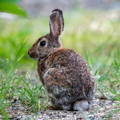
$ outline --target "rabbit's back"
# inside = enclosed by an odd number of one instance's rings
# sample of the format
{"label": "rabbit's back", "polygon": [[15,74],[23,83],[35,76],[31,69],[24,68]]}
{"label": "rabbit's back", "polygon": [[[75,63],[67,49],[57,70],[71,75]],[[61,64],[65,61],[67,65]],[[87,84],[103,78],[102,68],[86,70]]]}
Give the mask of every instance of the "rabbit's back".
{"label": "rabbit's back", "polygon": [[92,99],[93,95],[94,82],[91,77],[90,73],[88,69],[86,61],[78,54],[72,50],[68,49],[59,49],[59,50],[50,55],[47,59],[42,62],[38,63],[38,73],[40,74],[42,82],[46,87],[49,94],[54,104],[60,105],[64,103],[65,104],[69,104],[81,99],[88,99],[86,100]]}

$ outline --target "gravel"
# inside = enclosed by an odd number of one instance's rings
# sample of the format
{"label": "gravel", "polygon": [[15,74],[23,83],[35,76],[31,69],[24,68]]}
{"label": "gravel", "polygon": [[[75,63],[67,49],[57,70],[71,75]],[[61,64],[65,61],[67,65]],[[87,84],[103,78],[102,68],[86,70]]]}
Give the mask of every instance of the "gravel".
{"label": "gravel", "polygon": [[93,102],[93,103],[90,110],[81,112],[79,111],[70,111],[54,110],[50,110],[42,111],[35,113],[29,113],[29,111],[23,106],[18,102],[13,105],[10,109],[11,118],[9,119],[14,120],[107,120],[119,120],[120,116],[120,105],[119,107],[120,102],[116,101],[107,100],[101,99],[95,99]]}

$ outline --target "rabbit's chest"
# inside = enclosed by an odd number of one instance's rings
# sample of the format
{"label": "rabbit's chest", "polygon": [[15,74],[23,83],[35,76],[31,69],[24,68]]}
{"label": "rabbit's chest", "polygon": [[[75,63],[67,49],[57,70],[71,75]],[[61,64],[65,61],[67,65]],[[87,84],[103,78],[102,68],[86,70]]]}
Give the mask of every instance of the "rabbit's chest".
{"label": "rabbit's chest", "polygon": [[43,84],[44,80],[43,82],[43,77],[47,70],[51,67],[50,63],[46,60],[47,61],[38,62],[38,73]]}

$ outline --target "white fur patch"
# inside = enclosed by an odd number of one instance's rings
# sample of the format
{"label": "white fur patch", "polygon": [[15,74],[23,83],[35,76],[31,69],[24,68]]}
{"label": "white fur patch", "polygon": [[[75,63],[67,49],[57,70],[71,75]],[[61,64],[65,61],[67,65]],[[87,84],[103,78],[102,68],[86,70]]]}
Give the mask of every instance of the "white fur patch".
{"label": "white fur patch", "polygon": [[82,101],[78,101],[74,103],[73,109],[77,111],[84,111],[89,109],[89,105],[88,101],[84,100],[80,100]]}

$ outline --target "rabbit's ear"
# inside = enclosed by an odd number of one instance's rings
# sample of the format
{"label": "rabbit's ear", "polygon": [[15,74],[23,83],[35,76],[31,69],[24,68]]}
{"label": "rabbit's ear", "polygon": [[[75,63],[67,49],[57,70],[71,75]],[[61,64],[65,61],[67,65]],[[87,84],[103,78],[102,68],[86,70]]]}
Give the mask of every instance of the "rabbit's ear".
{"label": "rabbit's ear", "polygon": [[50,34],[54,37],[58,37],[62,32],[64,28],[64,23],[63,14],[61,10],[57,9],[56,9],[54,10],[53,10],[51,15],[50,16]]}

